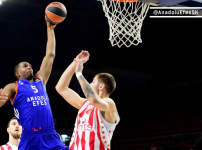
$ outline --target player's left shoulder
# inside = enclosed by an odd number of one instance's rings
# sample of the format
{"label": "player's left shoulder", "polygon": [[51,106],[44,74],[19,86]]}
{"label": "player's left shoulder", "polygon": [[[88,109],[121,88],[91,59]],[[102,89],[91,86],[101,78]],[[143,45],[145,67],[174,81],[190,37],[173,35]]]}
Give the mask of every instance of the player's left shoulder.
{"label": "player's left shoulder", "polygon": [[114,100],[112,98],[106,97],[108,98],[104,98],[102,99],[109,103],[115,104]]}
{"label": "player's left shoulder", "polygon": [[113,99],[109,98],[103,98],[103,100],[105,100],[108,104],[110,106],[111,110],[116,110],[116,105]]}

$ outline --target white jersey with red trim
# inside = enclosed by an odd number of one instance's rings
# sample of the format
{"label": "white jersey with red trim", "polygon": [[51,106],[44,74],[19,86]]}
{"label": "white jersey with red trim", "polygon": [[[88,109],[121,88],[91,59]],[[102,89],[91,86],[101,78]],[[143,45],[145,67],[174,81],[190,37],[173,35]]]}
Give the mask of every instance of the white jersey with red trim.
{"label": "white jersey with red trim", "polygon": [[100,110],[90,104],[88,100],[86,100],[82,105],[78,113],[76,120],[72,137],[70,143],[70,150],[110,150],[110,142],[114,131],[116,126],[119,122],[120,118],[117,111],[116,123],[110,123],[105,120],[102,116]]}
{"label": "white jersey with red trim", "polygon": [[0,150],[18,150],[18,147],[9,143],[6,144],[1,146],[0,145]]}

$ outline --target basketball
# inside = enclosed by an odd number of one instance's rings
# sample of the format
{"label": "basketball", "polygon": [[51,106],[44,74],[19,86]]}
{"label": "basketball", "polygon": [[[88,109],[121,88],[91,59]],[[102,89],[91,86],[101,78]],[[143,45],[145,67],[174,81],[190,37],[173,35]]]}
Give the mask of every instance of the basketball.
{"label": "basketball", "polygon": [[45,10],[45,14],[47,18],[48,21],[52,24],[56,24],[60,23],[65,20],[67,13],[66,7],[61,3],[59,2],[53,2],[51,3],[47,6]]}

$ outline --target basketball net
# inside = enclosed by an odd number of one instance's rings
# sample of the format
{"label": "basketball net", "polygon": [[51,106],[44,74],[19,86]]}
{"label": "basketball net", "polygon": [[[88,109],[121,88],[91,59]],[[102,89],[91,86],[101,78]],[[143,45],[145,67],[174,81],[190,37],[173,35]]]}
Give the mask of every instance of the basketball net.
{"label": "basketball net", "polygon": [[136,45],[136,46],[140,43],[142,43],[141,35],[140,34],[144,18],[145,18],[149,8],[149,5],[143,2],[133,2],[136,0],[115,0],[117,1],[111,0],[101,0],[104,13],[108,20],[110,31],[109,39],[111,43],[112,47],[113,46],[117,45],[119,48],[124,45],[129,48],[132,45]]}

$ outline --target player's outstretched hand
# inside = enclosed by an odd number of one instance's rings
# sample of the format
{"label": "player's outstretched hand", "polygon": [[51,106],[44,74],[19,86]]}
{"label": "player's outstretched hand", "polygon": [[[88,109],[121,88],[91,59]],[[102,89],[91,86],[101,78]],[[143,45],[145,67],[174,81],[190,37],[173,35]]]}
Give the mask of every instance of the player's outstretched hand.
{"label": "player's outstretched hand", "polygon": [[45,20],[47,25],[47,29],[48,28],[54,29],[56,26],[57,25],[51,24],[48,20],[46,16],[45,15]]}
{"label": "player's outstretched hand", "polygon": [[75,59],[77,60],[75,61],[79,61],[81,58],[82,63],[86,63],[89,59],[90,55],[88,51],[82,50],[81,53],[78,54]]}
{"label": "player's outstretched hand", "polygon": [[1,87],[0,92],[0,101],[4,101],[8,100],[8,94],[2,94],[3,89]]}

